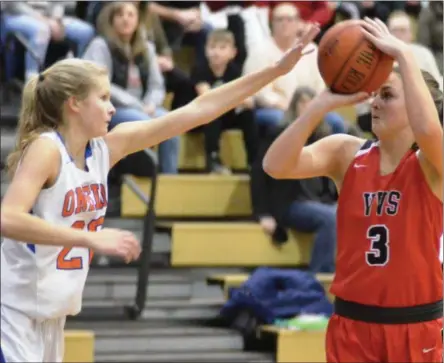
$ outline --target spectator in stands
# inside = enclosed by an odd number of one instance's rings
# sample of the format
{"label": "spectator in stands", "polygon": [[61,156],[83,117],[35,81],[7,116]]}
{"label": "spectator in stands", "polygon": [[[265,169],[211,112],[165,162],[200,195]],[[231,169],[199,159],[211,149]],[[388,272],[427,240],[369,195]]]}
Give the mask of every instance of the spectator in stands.
{"label": "spectator in stands", "polygon": [[27,80],[33,75],[40,72],[39,66],[44,64],[47,50],[50,41],[60,41],[67,39],[75,45],[75,56],[81,56],[88,44],[94,36],[95,32],[93,27],[89,24],[79,19],[72,17],[64,16],[64,7],[63,2],[35,1],[19,1],[9,2],[1,1],[1,8],[4,25],[4,36],[9,32],[16,32],[26,39],[37,58],[36,60],[31,53],[27,52],[25,56],[25,80]]}
{"label": "spectator in stands", "polygon": [[141,22],[144,26],[148,40],[155,44],[158,65],[164,77],[165,81],[166,91],[173,94],[173,98],[171,108],[173,110],[187,104],[192,100],[194,92],[194,86],[189,76],[182,70],[176,66],[173,57],[173,53],[164,30],[163,25],[158,15],[150,10],[147,2],[143,1],[138,1],[139,7],[139,12],[141,15]]}
{"label": "spectator in stands", "polygon": [[[236,55],[236,51],[234,35],[229,30],[214,30],[208,36],[206,44],[206,63],[194,67],[191,78],[196,85],[196,93],[200,95],[212,89],[234,80],[240,77],[242,72],[233,61]],[[248,165],[252,165],[256,157],[258,140],[255,120],[253,111],[254,103],[252,98],[245,100],[239,107],[226,113],[216,120],[204,126],[203,129],[205,136],[205,146],[207,165],[207,171],[215,173],[229,173],[228,167],[222,166],[219,151],[219,147],[220,137],[223,129],[232,128],[238,128],[242,129],[245,146],[247,153]]]}
{"label": "spectator in stands", "polygon": [[[314,98],[316,96],[316,92],[312,89],[308,87],[299,87],[294,93],[290,105],[285,114],[280,124],[281,126],[286,127],[291,122],[295,120],[297,116],[301,114],[307,106]],[[335,112],[331,112],[326,114],[324,120],[329,127],[332,134],[347,133],[351,133],[355,134],[360,132],[357,130],[342,117],[339,113]],[[292,120],[288,119],[293,116],[296,117]]]}
{"label": "spectator in stands", "polygon": [[204,23],[201,16],[200,7],[201,1],[150,1],[148,5],[151,12],[155,13],[162,19],[164,28],[170,45],[176,50],[184,44],[192,46],[196,50],[197,62],[205,62],[205,47],[206,37],[211,28],[209,25]]}
{"label": "spectator in stands", "polygon": [[[194,86],[187,74],[175,66],[172,54],[172,50],[170,46],[161,21],[159,16],[150,10],[149,3],[145,1],[133,1],[138,6],[142,35],[149,41],[155,45],[158,65],[164,77],[166,92],[174,94],[171,106],[171,110],[185,105],[193,99]],[[113,1],[92,1],[88,3],[86,12],[88,21],[96,26],[99,26],[98,21],[99,15],[104,7]]]}
{"label": "spectator in stands", "polygon": [[[267,129],[276,127],[282,118],[285,111],[288,107],[293,94],[296,88],[303,86],[307,86],[318,92],[324,89],[325,85],[317,67],[317,45],[313,43],[307,47],[307,51],[312,49],[312,52],[303,57],[293,69],[286,75],[278,79],[273,83],[262,89],[256,96],[256,100],[258,108],[256,111],[256,121],[261,126],[265,126]],[[264,40],[263,44],[250,52],[245,63],[244,72],[248,74],[257,70],[275,63],[292,45],[295,41],[300,28],[302,25],[298,10],[294,5],[285,3],[279,5],[274,8],[271,18],[271,24],[272,38]]]}
{"label": "spectator in stands", "polygon": [[[276,133],[263,140],[256,161],[253,165],[251,175],[251,188],[253,212],[265,232],[270,235],[276,243],[283,243],[286,239],[286,228],[292,229],[302,232],[315,233],[314,243],[310,265],[310,270],[314,273],[331,273],[335,271],[336,230],[336,189],[330,180],[326,178],[314,178],[302,180],[277,180],[270,177],[263,171],[262,160],[268,148],[281,131],[294,121],[309,101],[312,93],[305,89],[301,89],[296,92],[286,113],[280,129],[276,129]],[[327,122],[323,122],[314,132],[309,140],[310,144],[332,133],[331,129]]]}
{"label": "spectator in stands", "polygon": [[433,76],[440,84],[442,87],[442,75],[441,75],[432,52],[424,46],[413,42],[413,36],[410,17],[405,12],[399,11],[395,11],[390,14],[387,25],[391,33],[399,39],[409,44],[412,51],[421,69],[425,70]]}
{"label": "spectator in stands", "polygon": [[292,0],[288,1],[255,1],[255,4],[259,6],[268,6],[272,12],[283,3],[287,4],[291,4],[297,8],[303,24],[306,23],[316,23],[320,24],[321,28],[325,27],[330,21],[334,15],[334,11],[328,5],[328,1],[297,1]]}
{"label": "spectator in stands", "polygon": [[359,7],[360,11],[360,15],[362,19],[365,17],[374,18],[378,18],[385,23],[386,23],[391,10],[389,2],[373,1],[369,1],[366,0],[362,1],[354,1]]}
{"label": "spectator in stands", "polygon": [[[112,101],[116,107],[116,112],[111,121],[111,128],[123,122],[129,122],[159,117],[167,112],[162,106],[165,95],[164,81],[156,60],[154,45],[146,41],[141,34],[141,30],[137,6],[132,2],[113,2],[102,9],[98,21],[98,26],[104,37],[96,37],[87,48],[84,58],[98,63],[108,68],[112,85],[111,92]],[[177,167],[179,147],[179,138],[174,138],[159,144],[159,162],[162,173],[177,173]]]}
{"label": "spectator in stands", "polygon": [[430,49],[434,55],[441,74],[443,73],[443,1],[429,1],[428,7],[424,7],[421,11],[419,18],[418,25],[417,42]]}

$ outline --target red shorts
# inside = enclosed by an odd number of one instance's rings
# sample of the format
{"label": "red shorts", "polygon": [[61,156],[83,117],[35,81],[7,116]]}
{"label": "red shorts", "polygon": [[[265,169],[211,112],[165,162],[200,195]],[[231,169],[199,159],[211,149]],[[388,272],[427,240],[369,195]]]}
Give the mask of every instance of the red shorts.
{"label": "red shorts", "polygon": [[362,362],[412,362],[443,363],[442,352],[443,343],[441,332],[443,326],[442,319],[419,323],[409,324],[378,324],[356,321],[333,314],[329,322],[326,339],[326,348],[327,362],[331,363]]}

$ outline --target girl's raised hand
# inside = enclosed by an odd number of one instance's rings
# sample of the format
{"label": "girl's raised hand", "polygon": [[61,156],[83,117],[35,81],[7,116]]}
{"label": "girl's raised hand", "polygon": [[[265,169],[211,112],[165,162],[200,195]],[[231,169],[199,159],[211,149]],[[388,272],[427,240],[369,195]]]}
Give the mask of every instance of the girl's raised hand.
{"label": "girl's raised hand", "polygon": [[387,27],[381,20],[376,18],[372,19],[366,17],[361,23],[365,37],[379,49],[383,52],[391,56],[396,60],[407,48],[408,50],[408,45],[404,42],[398,39],[392,35]]}
{"label": "girl's raised hand", "polygon": [[307,45],[311,43],[319,33],[320,29],[319,25],[315,23],[309,25],[304,33],[295,43],[292,48],[288,50],[278,62],[277,61],[276,67],[280,75],[283,75],[289,72],[304,55],[312,52],[315,49],[307,50],[305,53],[304,50]]}

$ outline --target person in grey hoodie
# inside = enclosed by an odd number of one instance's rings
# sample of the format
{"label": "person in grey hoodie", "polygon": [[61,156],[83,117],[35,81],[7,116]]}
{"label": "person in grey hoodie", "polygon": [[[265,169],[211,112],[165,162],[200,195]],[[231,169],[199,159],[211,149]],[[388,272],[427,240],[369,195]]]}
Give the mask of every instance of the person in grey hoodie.
{"label": "person in grey hoodie", "polygon": [[[123,122],[129,122],[159,117],[168,112],[162,107],[165,96],[165,90],[164,79],[157,63],[154,45],[144,38],[140,24],[138,10],[134,3],[129,2],[113,2],[107,5],[101,10],[97,22],[97,28],[101,35],[92,40],[85,52],[83,58],[95,62],[104,66],[108,69],[111,82],[111,96],[113,103],[116,107],[116,112],[112,118],[110,127],[112,128]],[[165,141],[159,145],[159,164],[162,173],[175,174],[178,166],[179,138],[177,137]]]}
{"label": "person in grey hoodie", "polygon": [[33,75],[39,72],[39,63],[43,65],[46,55],[48,46],[51,40],[60,41],[66,38],[76,44],[76,56],[80,56],[84,51],[88,44],[94,36],[95,32],[95,28],[86,22],[74,17],[65,16],[65,5],[59,1],[17,1],[11,2],[1,1],[1,7],[3,24],[2,37],[11,32],[16,32],[25,38],[28,42],[33,52],[37,56],[35,59],[31,53],[27,52],[25,56],[25,80],[27,80]]}

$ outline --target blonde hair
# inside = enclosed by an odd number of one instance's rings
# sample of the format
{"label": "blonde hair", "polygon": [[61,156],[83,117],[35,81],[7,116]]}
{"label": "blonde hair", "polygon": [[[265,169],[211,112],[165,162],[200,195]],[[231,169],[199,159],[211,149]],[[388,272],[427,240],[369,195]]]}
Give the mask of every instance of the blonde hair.
{"label": "blonde hair", "polygon": [[208,34],[207,39],[207,43],[214,42],[222,42],[230,44],[231,46],[235,46],[235,39],[234,35],[231,31],[224,29],[215,29]]}
{"label": "blonde hair", "polygon": [[[140,55],[144,57],[145,61],[148,61],[147,50],[147,38],[145,35],[143,23],[144,19],[143,15],[141,16],[138,6],[134,2],[128,1],[121,1],[119,2],[112,2],[104,7],[99,14],[97,24],[98,32],[116,49],[128,60],[132,60]],[[134,6],[138,15],[138,25],[131,39],[130,44],[131,46],[129,52],[126,48],[125,44],[121,41],[114,28],[113,21],[114,23],[114,17],[127,5]]]}
{"label": "blonde hair", "polygon": [[25,149],[43,132],[56,130],[64,123],[63,112],[63,106],[69,97],[75,97],[79,99],[85,99],[88,95],[90,90],[98,86],[100,76],[107,76],[107,70],[104,68],[92,62],[79,59],[65,59],[56,63],[38,75],[33,76],[26,84],[23,91],[21,109],[17,129],[17,141],[14,149],[7,159],[7,167],[10,178],[14,173]]}

